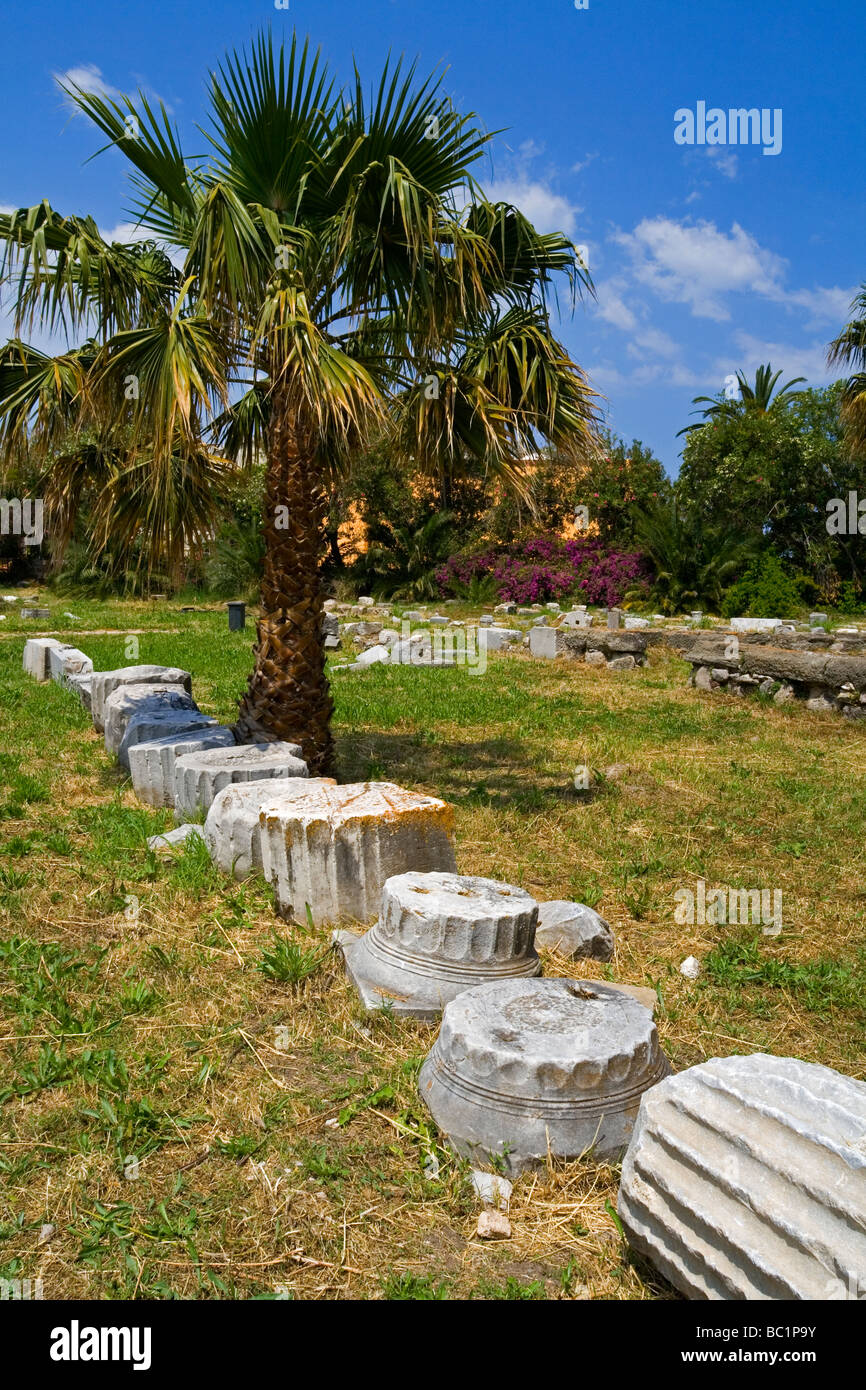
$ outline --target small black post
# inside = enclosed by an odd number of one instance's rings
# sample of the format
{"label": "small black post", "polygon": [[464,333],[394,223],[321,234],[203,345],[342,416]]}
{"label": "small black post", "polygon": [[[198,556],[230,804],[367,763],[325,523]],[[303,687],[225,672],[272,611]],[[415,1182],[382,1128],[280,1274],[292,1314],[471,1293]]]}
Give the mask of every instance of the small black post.
{"label": "small black post", "polygon": [[239,631],[245,629],[245,603],[241,602],[231,602],[227,604],[228,612],[228,625],[230,631]]}

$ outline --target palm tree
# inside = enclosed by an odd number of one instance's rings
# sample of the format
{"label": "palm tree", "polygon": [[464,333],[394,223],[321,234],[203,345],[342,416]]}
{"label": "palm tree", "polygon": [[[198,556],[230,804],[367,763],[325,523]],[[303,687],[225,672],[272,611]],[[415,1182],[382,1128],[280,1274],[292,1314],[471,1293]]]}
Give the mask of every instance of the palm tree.
{"label": "palm tree", "polygon": [[842,398],[842,410],[848,442],[853,452],[866,447],[866,282],[851,304],[851,320],[831,344],[828,353],[828,361],[830,365],[856,366],[856,370],[846,381]]}
{"label": "palm tree", "polygon": [[743,414],[762,414],[784,411],[799,393],[792,389],[807,379],[802,377],[796,378],[788,382],[774,394],[774,389],[783,372],[772,373],[772,366],[768,363],[757,368],[754,386],[749,383],[744,373],[738,369],[736,376],[740,393],[740,400],[702,396],[693,398],[693,405],[705,405],[705,409],[699,412],[703,418],[702,422],[691,424],[678,432],[678,437],[704,427],[707,422],[721,418],[731,418]]}
{"label": "palm tree", "polygon": [[98,324],[95,365],[82,376],[81,393],[102,400],[132,376],[141,390],[131,418],[150,443],[153,469],[162,471],[178,445],[191,454],[206,412],[216,413],[223,442],[239,456],[266,440],[267,462],[263,511],[266,548],[255,664],[235,727],[242,740],[286,738],[299,742],[313,774],[332,769],[331,702],[324,666],[319,568],[325,549],[323,515],[329,486],[366,439],[385,425],[416,467],[446,476],[472,457],[517,488],[523,485],[519,460],[542,434],[584,458],[596,448],[594,392],[549,328],[548,297],[553,275],[564,272],[574,296],[593,289],[573,244],[562,234],[540,234],[514,206],[486,201],[470,172],[489,140],[473,116],[458,116],[443,93],[441,75],[416,83],[415,69],[386,66],[368,101],[357,69],[349,87],[339,89],[307,44],[275,48],[270,35],[259,35],[248,53],[230,54],[210,77],[210,155],[187,158],[164,109],[66,87],[68,95],[133,166],[134,211],[155,244],[174,251],[154,269],[151,257],[123,254],[101,241],[92,223],[61,218],[46,204],[0,218],[0,232],[19,264],[19,317]]}
{"label": "palm tree", "polygon": [[[659,604],[661,611],[671,615],[700,603],[711,611],[718,611],[724,592],[757,553],[758,543],[753,539],[744,541],[737,538],[722,524],[714,526],[707,525],[673,499],[638,514],[635,527],[636,542],[651,563],[654,573],[651,601]],[[645,597],[636,591],[625,598]]]}

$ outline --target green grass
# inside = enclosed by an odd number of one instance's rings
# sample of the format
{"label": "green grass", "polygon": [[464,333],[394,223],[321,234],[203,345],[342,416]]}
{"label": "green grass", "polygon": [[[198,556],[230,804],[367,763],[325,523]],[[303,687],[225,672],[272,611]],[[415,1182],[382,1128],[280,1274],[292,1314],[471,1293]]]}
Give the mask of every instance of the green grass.
{"label": "green grass", "polygon": [[[43,1281],[49,1298],[383,1298],[399,1300],[671,1297],[671,1290],[644,1264],[626,1259],[614,1218],[617,1172],[588,1162],[517,1180],[510,1207],[511,1241],[477,1241],[477,1199],[417,1094],[417,1071],[434,1037],[431,1028],[388,1014],[365,1017],[329,944],[330,931],[278,925],[265,883],[224,879],[195,839],[168,857],[147,851],[146,837],[171,826],[171,813],[142,807],[76,701],[62,689],[25,680],[20,668],[25,630],[51,628],[84,648],[101,668],[125,664],[124,635],[139,626],[139,660],[186,666],[203,710],[230,721],[247,676],[253,632],[228,634],[224,610],[182,615],[177,604],[99,604],[49,600],[79,615],[77,624],[2,624],[0,651],[0,1269]],[[682,661],[654,656],[650,667],[626,674],[531,660],[520,652],[491,660],[486,674],[404,667],[333,674],[340,780],[377,777],[442,796],[454,805],[460,870],[519,883],[540,899],[575,897],[596,907],[612,925],[618,947],[609,965],[544,957],[545,970],[647,985],[658,992],[661,1041],[677,1069],[714,1056],[760,1051],[794,1055],[866,1077],[866,893],[863,889],[866,800],[862,729],[843,720],[692,691]],[[674,894],[702,877],[707,885],[783,891],[783,931],[676,923]],[[678,973],[685,955],[698,955],[705,969],[695,983]],[[577,765],[593,771],[587,792],[573,788]],[[35,1244],[44,1222],[58,1227],[49,1246]],[[629,767],[624,778],[604,776],[614,762]]]}

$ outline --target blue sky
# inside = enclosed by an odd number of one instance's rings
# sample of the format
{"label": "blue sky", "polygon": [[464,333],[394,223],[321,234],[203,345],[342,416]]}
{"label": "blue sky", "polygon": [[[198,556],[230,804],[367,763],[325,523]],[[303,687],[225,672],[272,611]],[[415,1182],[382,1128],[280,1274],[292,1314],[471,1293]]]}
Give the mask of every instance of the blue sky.
{"label": "blue sky", "polygon": [[[475,112],[497,136],[479,176],[492,194],[518,202],[543,230],[562,229],[586,248],[599,299],[562,321],[562,338],[605,398],[609,422],[620,435],[642,438],[674,474],[693,396],[721,390],[726,374],[769,360],[788,375],[826,382],[825,345],[842,325],[857,284],[866,277],[862,78],[866,12],[862,0],[696,3],[692,0],[592,0],[579,11],[572,0],[490,0],[294,0],[282,11],[269,0],[211,0],[202,4],[45,0],[7,12],[1,63],[4,141],[0,206],[22,206],[47,197],[60,212],[93,213],[105,233],[128,222],[123,159],[111,153],[86,163],[101,141],[96,131],[66,109],[51,74],[72,72],[81,85],[129,91],[141,87],[171,108],[189,152],[200,151],[205,75],[226,49],[244,43],[261,24],[310,35],[339,75],[349,77],[353,54],[363,75],[378,72],[388,51],[419,57],[422,71],[447,63],[446,87],[458,109]],[[765,156],[760,145],[676,145],[674,112],[701,102],[716,108],[782,109],[782,152]]]}

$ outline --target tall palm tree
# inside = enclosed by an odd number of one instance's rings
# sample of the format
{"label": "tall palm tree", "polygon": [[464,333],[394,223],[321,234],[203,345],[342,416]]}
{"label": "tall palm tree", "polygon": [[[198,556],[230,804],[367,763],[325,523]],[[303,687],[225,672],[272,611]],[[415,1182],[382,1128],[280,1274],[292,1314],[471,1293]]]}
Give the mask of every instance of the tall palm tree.
{"label": "tall palm tree", "polygon": [[329,482],[370,434],[386,426],[417,467],[446,475],[472,456],[519,489],[520,460],[540,434],[584,456],[595,449],[595,394],[550,330],[547,299],[554,274],[564,271],[574,296],[593,289],[573,244],[562,234],[540,234],[514,206],[486,201],[470,172],[489,139],[473,117],[457,115],[443,93],[441,75],[418,82],[414,71],[387,65],[368,99],[357,70],[350,86],[337,88],[317,54],[293,40],[287,52],[263,33],[246,53],[230,54],[210,79],[210,154],[187,158],[163,107],[154,113],[145,97],[110,99],[67,84],[67,94],[132,164],[136,217],[155,242],[173,251],[170,312],[138,260],[102,243],[92,225],[61,218],[46,204],[0,218],[0,232],[19,264],[18,313],[47,322],[65,316],[77,326],[97,320],[99,352],[81,390],[103,400],[131,376],[141,385],[133,419],[152,443],[153,467],[164,468],[178,437],[190,451],[207,411],[237,456],[267,441],[264,523],[266,550],[255,664],[236,724],[243,740],[289,738],[300,742],[312,773],[332,768],[331,700],[325,675],[319,566],[325,549],[323,515]]}
{"label": "tall palm tree", "polygon": [[848,442],[854,452],[866,448],[866,282],[851,304],[851,320],[829,346],[828,359],[830,365],[854,366],[855,370],[845,383],[842,399],[842,410]]}
{"label": "tall palm tree", "polygon": [[784,411],[799,393],[792,389],[807,380],[801,377],[790,380],[774,394],[776,384],[782,374],[781,370],[773,373],[770,363],[757,368],[754,386],[750,384],[743,372],[738,369],[736,376],[741,397],[736,399],[701,396],[694,398],[692,404],[706,406],[700,413],[703,417],[702,421],[687,426],[678,433],[678,437],[701,428],[709,421],[721,418],[731,418],[741,414],[764,414]]}

